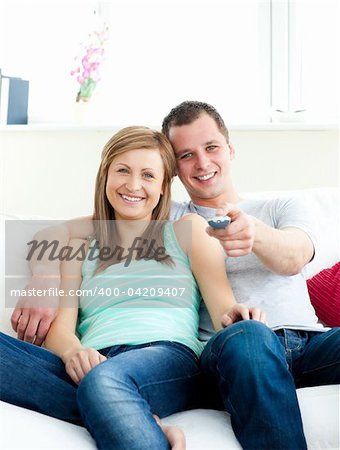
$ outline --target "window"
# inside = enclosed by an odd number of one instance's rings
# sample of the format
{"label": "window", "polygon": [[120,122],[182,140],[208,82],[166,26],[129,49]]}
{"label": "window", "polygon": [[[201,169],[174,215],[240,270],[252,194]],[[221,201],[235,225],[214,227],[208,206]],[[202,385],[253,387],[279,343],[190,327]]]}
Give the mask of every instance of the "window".
{"label": "window", "polygon": [[213,104],[221,111],[228,121],[237,122],[264,119],[269,100],[269,89],[262,85],[261,74],[270,68],[260,53],[261,39],[265,39],[264,32],[260,33],[260,24],[261,2],[255,1],[178,1],[128,1],[111,2],[109,10],[111,27],[111,44],[108,50],[108,62],[101,89],[108,93],[111,105],[116,105],[116,110],[112,111],[118,123],[137,122],[160,123],[162,117],[176,104],[186,99],[200,99]]}
{"label": "window", "polygon": [[106,50],[106,59],[101,68],[101,78],[91,100],[97,121],[116,125],[141,124],[159,126],[164,115],[176,104],[186,99],[196,99],[209,102],[218,108],[228,123],[265,123],[271,121],[271,110],[293,111],[306,109],[308,121],[336,121],[339,113],[338,22],[338,0],[98,0],[6,0],[1,3],[0,17],[0,66],[6,75],[26,77],[30,80],[30,100],[29,113],[31,122],[52,121],[64,122],[72,120],[74,103],[78,87],[70,72],[73,67],[73,59],[79,50],[79,42],[95,27],[98,20],[107,21],[110,27],[110,40]]}
{"label": "window", "polygon": [[271,2],[272,45],[271,50],[272,73],[271,80],[272,108],[276,110],[286,111],[292,113],[296,111],[305,111],[305,119],[312,122],[337,122],[339,113],[339,30],[339,4],[337,0],[325,0],[321,1],[311,0],[281,0]]}
{"label": "window", "polygon": [[301,95],[301,104],[306,110],[311,120],[316,120],[320,119],[337,122],[339,118],[339,82],[340,78],[339,67],[339,4],[338,0],[314,1],[308,1],[304,0],[296,3],[296,32],[301,43],[301,73],[300,77]]}

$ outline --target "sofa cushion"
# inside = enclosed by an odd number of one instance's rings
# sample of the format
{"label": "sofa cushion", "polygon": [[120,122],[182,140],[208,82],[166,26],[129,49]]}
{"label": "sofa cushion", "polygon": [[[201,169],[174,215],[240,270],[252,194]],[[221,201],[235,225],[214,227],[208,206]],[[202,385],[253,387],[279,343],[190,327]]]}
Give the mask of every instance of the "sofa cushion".
{"label": "sofa cushion", "polygon": [[[86,429],[22,408],[1,402],[0,407],[0,420],[3,426],[1,437],[2,448],[44,449],[48,448],[71,449],[95,449],[95,444]],[[340,393],[338,385],[297,389],[297,393],[302,415],[305,434],[309,450],[340,449],[339,422],[339,407]],[[241,448],[232,431],[229,414],[219,411],[198,409],[175,414],[164,419],[164,423],[181,427],[186,434],[187,450],[240,450]]]}
{"label": "sofa cushion", "polygon": [[307,284],[310,297],[318,317],[325,325],[333,327],[340,326],[340,261],[333,266],[323,270],[307,281]]}
{"label": "sofa cushion", "polygon": [[62,221],[45,217],[35,216],[8,215],[0,214],[0,330],[12,336],[17,336],[11,327],[10,318],[15,305],[16,305],[18,298],[10,295],[11,289],[24,289],[31,277],[31,272],[28,264],[26,260],[27,244],[32,238],[35,232],[48,226],[57,224]]}

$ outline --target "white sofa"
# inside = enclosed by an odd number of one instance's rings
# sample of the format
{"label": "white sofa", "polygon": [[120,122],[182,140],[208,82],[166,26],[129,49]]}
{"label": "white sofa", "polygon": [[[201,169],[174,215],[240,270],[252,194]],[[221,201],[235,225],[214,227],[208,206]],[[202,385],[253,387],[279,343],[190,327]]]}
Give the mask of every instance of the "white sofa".
{"label": "white sofa", "polygon": [[[86,429],[18,407],[2,402],[0,406],[1,442],[1,449],[91,449],[95,448],[95,444]],[[340,385],[334,385],[299,389],[297,392],[301,409],[305,433],[310,450],[340,449],[339,419],[340,401]],[[253,194],[247,196],[299,195],[308,202],[317,220],[318,230],[318,237],[315,260],[307,266],[307,278],[340,260],[339,251],[339,191],[334,188],[318,188],[300,191]],[[164,419],[165,423],[179,425],[185,431],[188,450],[205,450],[240,449],[231,427],[229,415],[223,412],[210,410],[194,410],[176,414]],[[1,296],[1,307],[0,330],[13,335],[9,322],[11,308],[5,308],[4,295]],[[0,265],[1,269],[1,283],[4,279],[3,270],[4,265],[2,260]],[[3,219],[0,238],[3,240]],[[4,288],[2,284],[2,294],[4,294]]]}

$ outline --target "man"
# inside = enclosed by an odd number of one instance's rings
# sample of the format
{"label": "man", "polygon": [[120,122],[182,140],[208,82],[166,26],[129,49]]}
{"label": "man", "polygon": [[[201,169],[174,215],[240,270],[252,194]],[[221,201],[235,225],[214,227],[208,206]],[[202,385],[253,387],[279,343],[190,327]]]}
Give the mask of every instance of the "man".
{"label": "man", "polygon": [[[230,413],[234,432],[244,449],[302,449],[306,447],[296,395],[295,387],[340,383],[340,328],[327,331],[319,324],[310,303],[305,281],[300,271],[314,256],[313,229],[308,214],[303,205],[291,199],[267,201],[255,200],[241,200],[232,182],[231,168],[234,152],[224,122],[215,109],[208,105],[197,102],[185,102],[172,110],[163,122],[163,132],[169,137],[177,157],[178,173],[191,198],[191,203],[173,206],[173,219],[189,212],[196,212],[205,218],[214,215],[214,209],[223,206],[223,212],[231,216],[232,222],[225,230],[209,230],[209,234],[219,239],[229,257],[226,261],[228,276],[237,300],[249,306],[261,308],[265,311],[269,325],[273,330],[256,321],[244,321],[234,324],[213,336],[206,346],[201,358],[203,370],[215,381],[225,410]],[[202,314],[202,324],[209,333],[208,317]]]}
{"label": "man", "polygon": [[[177,157],[178,174],[191,198],[191,203],[173,204],[172,219],[176,219],[189,212],[195,212],[206,218],[214,216],[218,207],[220,213],[229,215],[231,223],[227,228],[219,230],[208,229],[208,233],[220,241],[227,255],[226,266],[236,299],[248,307],[263,309],[267,316],[268,326],[253,320],[236,322],[236,318],[229,318],[225,329],[214,335],[207,311],[203,308],[201,314],[202,338],[210,338],[202,355],[202,369],[209,381],[209,385],[217,388],[218,399],[230,414],[234,433],[244,449],[307,449],[296,393],[296,387],[338,383],[340,379],[340,329],[327,330],[319,324],[309,300],[306,284],[301,271],[314,256],[313,227],[307,212],[301,204],[294,199],[256,200],[242,200],[232,182],[231,167],[235,152],[222,118],[212,106],[199,102],[185,102],[172,110],[163,122],[163,132],[169,137]],[[40,344],[55,313],[53,308],[44,310],[46,317],[42,316],[42,310],[25,308],[26,299],[22,299],[12,316],[12,324],[20,338]],[[71,222],[63,229],[65,243],[71,237],[82,237],[91,234],[92,226],[89,218]],[[34,270],[37,276],[33,286],[44,282],[39,275],[47,270],[58,278],[58,267],[35,265]]]}

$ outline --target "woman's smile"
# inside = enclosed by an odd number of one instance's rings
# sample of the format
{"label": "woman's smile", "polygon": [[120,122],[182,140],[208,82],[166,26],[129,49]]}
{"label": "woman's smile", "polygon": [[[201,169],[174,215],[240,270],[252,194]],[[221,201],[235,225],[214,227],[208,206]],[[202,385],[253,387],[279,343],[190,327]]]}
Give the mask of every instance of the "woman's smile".
{"label": "woman's smile", "polygon": [[106,186],[106,194],[109,201],[115,212],[115,218],[118,220],[151,220],[153,210],[157,205],[163,192],[164,167],[162,158],[158,150],[147,149],[129,150],[128,151],[116,156],[109,167]]}

